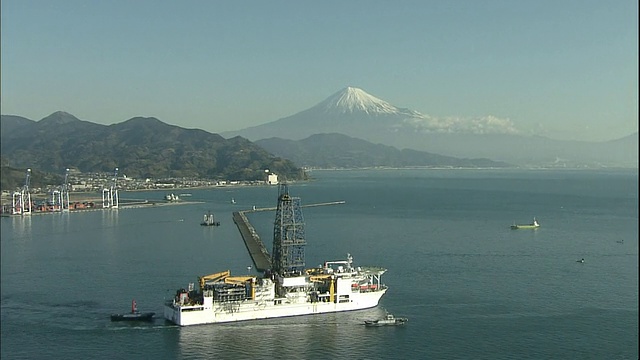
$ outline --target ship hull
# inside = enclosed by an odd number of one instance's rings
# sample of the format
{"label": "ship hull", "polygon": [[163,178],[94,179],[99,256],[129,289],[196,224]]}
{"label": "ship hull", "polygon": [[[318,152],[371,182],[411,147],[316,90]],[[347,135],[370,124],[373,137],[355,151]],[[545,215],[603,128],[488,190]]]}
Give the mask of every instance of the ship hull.
{"label": "ship hull", "polygon": [[387,288],[378,291],[363,293],[352,296],[351,301],[342,303],[324,302],[309,302],[289,304],[280,304],[251,301],[246,301],[232,304],[228,303],[216,304],[212,306],[199,306],[185,307],[177,306],[172,303],[165,304],[164,311],[165,319],[177,325],[183,326],[234,322],[285,317],[310,315],[358,310],[370,308],[377,306],[381,297],[385,294]]}
{"label": "ship hull", "polygon": [[530,225],[513,225],[512,224],[511,229],[515,230],[520,229],[536,229],[540,226]]}
{"label": "ship hull", "polygon": [[112,314],[111,317],[111,321],[152,321],[155,314],[156,313],[150,312],[149,313],[145,313],[125,314]]}

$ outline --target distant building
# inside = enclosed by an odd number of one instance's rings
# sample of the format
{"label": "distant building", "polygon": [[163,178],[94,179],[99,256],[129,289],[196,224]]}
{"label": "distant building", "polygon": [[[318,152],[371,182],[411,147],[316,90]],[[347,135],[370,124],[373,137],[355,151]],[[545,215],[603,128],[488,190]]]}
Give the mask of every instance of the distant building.
{"label": "distant building", "polygon": [[278,178],[277,174],[272,173],[268,174],[267,183],[267,184],[272,185],[277,185],[278,183]]}

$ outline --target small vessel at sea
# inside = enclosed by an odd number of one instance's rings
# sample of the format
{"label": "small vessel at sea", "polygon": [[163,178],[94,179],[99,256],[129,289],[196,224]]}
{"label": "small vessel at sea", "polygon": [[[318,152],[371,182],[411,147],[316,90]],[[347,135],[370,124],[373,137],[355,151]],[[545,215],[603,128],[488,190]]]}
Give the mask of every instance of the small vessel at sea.
{"label": "small vessel at sea", "polygon": [[168,201],[178,201],[180,200],[179,196],[172,193],[165,195],[165,200]]}
{"label": "small vessel at sea", "polygon": [[156,313],[152,312],[140,313],[137,308],[136,300],[133,298],[132,303],[131,313],[119,314],[111,314],[111,321],[151,321]]}
{"label": "small vessel at sea", "polygon": [[204,218],[200,225],[205,226],[220,226],[220,222],[216,221],[215,222],[214,215],[209,212],[208,213],[204,215]]}
{"label": "small vessel at sea", "polygon": [[540,227],[540,225],[537,221],[535,217],[534,216],[533,222],[529,224],[515,224],[511,225],[511,229],[515,230],[516,229],[535,229],[539,227]]}
{"label": "small vessel at sea", "polygon": [[368,327],[391,326],[404,325],[409,319],[400,317],[396,318],[393,314],[387,314],[384,318],[380,319],[372,320],[365,320],[364,324]]}

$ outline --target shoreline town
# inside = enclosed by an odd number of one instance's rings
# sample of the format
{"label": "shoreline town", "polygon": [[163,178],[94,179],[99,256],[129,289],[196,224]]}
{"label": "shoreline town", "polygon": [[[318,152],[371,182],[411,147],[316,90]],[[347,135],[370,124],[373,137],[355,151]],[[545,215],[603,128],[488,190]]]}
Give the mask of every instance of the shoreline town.
{"label": "shoreline town", "polygon": [[[174,178],[153,180],[128,178],[124,175],[118,178],[118,169],[112,174],[86,174],[74,173],[72,176],[67,168],[63,185],[40,188],[29,186],[31,170],[27,169],[24,186],[13,191],[3,190],[0,199],[0,214],[4,217],[70,211],[95,210],[111,208],[127,208],[143,206],[189,204],[194,202],[181,199],[180,194],[190,190],[213,188],[224,188],[244,186],[266,186],[278,184],[278,175],[268,172],[265,180],[257,181],[219,181],[196,179]],[[167,193],[163,200],[133,199],[120,199],[120,193],[129,191],[163,191]]]}

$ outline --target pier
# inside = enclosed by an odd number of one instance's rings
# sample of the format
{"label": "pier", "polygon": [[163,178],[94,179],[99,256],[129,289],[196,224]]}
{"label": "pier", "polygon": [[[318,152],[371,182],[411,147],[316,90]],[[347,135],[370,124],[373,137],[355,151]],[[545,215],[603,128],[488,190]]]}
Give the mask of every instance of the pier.
{"label": "pier", "polygon": [[[249,221],[245,214],[247,213],[267,211],[275,211],[278,207],[269,207],[267,208],[255,208],[248,210],[233,212],[233,218],[234,222],[238,228],[249,253],[257,270],[263,272],[271,268],[271,256],[257,233]],[[333,202],[329,202],[303,205],[300,207],[312,207],[343,204],[346,202],[344,201],[337,201]]]}
{"label": "pier", "polygon": [[[301,205],[302,208],[311,207],[324,206],[329,205],[333,205],[344,204],[347,202],[343,201],[333,201],[335,202],[331,202],[319,203],[313,204]],[[274,211],[278,208],[276,207],[269,207],[265,208],[258,208],[249,210],[241,211],[244,213],[258,212],[265,211]]]}

